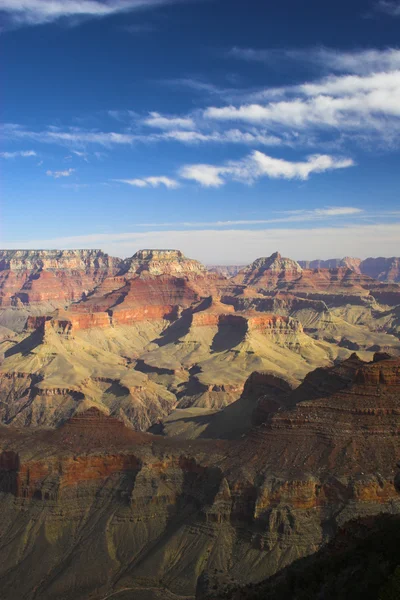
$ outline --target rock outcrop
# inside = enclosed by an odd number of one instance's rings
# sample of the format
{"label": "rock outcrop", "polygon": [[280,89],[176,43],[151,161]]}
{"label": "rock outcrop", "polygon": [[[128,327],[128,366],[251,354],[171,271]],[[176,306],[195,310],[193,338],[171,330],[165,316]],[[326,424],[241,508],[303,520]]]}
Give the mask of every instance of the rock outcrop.
{"label": "rock outcrop", "polygon": [[250,265],[242,269],[233,279],[234,283],[262,287],[268,289],[277,287],[280,283],[294,280],[299,278],[302,273],[302,269],[296,261],[282,257],[277,251],[269,257],[257,259]]}
{"label": "rock outcrop", "polygon": [[[327,384],[321,371],[304,383],[302,398],[293,398],[286,408],[266,414],[264,423],[236,441],[171,439],[137,433],[93,409],[78,415],[55,431],[20,429],[0,427],[0,492],[3,506],[0,517],[0,582],[3,599],[83,600],[89,597],[134,594],[140,597],[193,597],[196,589],[205,599],[214,586],[214,576],[235,585],[253,584],[268,578],[298,559],[314,554],[348,527],[349,520],[369,519],[381,513],[400,514],[400,501],[394,482],[400,445],[400,361],[379,354],[372,363],[361,362],[356,356],[327,372]],[[285,398],[297,393],[268,375],[258,374],[248,382],[248,393],[263,393],[277,385]]]}
{"label": "rock outcrop", "polygon": [[195,260],[186,258],[181,251],[169,249],[146,249],[137,251],[131,258],[125,260],[120,270],[120,274],[132,274],[167,275],[173,275],[178,276],[196,274],[205,274],[207,270],[200,262]]}
{"label": "rock outcrop", "polygon": [[341,259],[316,260],[306,261],[298,261],[301,267],[305,269],[335,269],[341,267],[349,268],[355,272],[359,273],[363,272],[360,269],[361,259],[350,257],[345,257]]}
{"label": "rock outcrop", "polygon": [[400,282],[400,258],[396,257],[386,258],[381,257],[377,258],[368,258],[361,262],[360,267],[361,272],[366,274],[378,280],[396,283]]}
{"label": "rock outcrop", "polygon": [[230,278],[236,276],[246,265],[207,265],[208,272],[213,272],[224,276],[225,277]]}
{"label": "rock outcrop", "polygon": [[346,257],[342,259],[315,260],[309,261],[298,261],[302,268],[307,269],[311,269],[347,267],[354,271],[368,276],[380,281],[395,283],[400,282],[400,258],[396,257],[386,258],[382,257],[376,258],[368,258],[363,260],[356,258]]}
{"label": "rock outcrop", "polygon": [[60,304],[78,300],[90,293],[93,289],[107,277],[117,272],[122,261],[116,258],[111,257],[99,250],[0,250],[0,306],[16,306],[43,303],[51,303]]}

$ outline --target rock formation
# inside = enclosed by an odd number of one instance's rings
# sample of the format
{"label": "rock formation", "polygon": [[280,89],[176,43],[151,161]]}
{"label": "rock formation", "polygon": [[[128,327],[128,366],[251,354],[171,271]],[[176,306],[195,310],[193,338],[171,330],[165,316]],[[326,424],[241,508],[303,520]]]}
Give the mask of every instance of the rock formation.
{"label": "rock formation", "polygon": [[[39,426],[56,426],[84,407],[99,406],[123,418],[132,428],[144,430],[168,419],[165,433],[173,435],[181,410],[192,410],[186,422],[192,437],[210,431],[208,412],[223,409],[241,398],[246,380],[253,371],[266,372],[299,384],[310,370],[350,356],[355,349],[366,358],[378,350],[400,352],[400,323],[396,306],[400,293],[399,286],[380,283],[346,268],[303,270],[296,263],[277,254],[257,261],[238,276],[241,283],[207,272],[201,264],[186,258],[178,251],[141,251],[121,266],[118,272],[105,276],[109,259],[102,256],[101,282],[80,300],[54,310],[55,287],[50,286],[48,296],[53,302],[3,308],[0,312],[0,323],[5,324],[0,339],[0,418],[3,423]],[[60,272],[72,283],[77,272],[62,270],[63,261],[72,260],[72,252],[55,262],[43,263],[43,256],[28,267],[49,268],[29,283],[31,300],[38,280],[40,299],[46,297],[44,283],[49,277],[58,282],[61,295],[68,288],[61,286]],[[205,419],[203,429],[196,426],[195,411],[203,411]],[[80,256],[98,268],[92,253]],[[19,270],[25,274],[25,262]],[[182,420],[178,430],[183,434]]]}
{"label": "rock formation", "polygon": [[361,273],[360,266],[362,262],[361,259],[350,257],[345,257],[341,259],[316,260],[306,261],[298,261],[301,267],[305,269],[335,269],[341,267],[349,268],[357,273]]}
{"label": "rock formation", "polygon": [[230,278],[236,276],[246,265],[207,265],[208,271],[216,273],[224,276],[225,277]]}
{"label": "rock formation", "polygon": [[283,258],[277,251],[268,258],[259,258],[250,265],[244,268],[234,277],[233,281],[238,284],[248,285],[262,287],[266,289],[276,287],[283,282],[291,281],[299,278],[302,273],[302,269],[299,264],[295,261],[287,258]]}
{"label": "rock formation", "polygon": [[361,262],[360,267],[361,272],[367,274],[377,280],[391,282],[400,282],[400,257],[385,258],[381,257],[379,258],[368,258]]}
{"label": "rock formation", "polygon": [[[312,555],[347,528],[352,519],[368,519],[380,513],[400,514],[400,498],[393,484],[399,452],[400,414],[400,361],[381,354],[367,364],[354,356],[341,365],[311,374],[297,391],[281,384],[283,409],[265,411],[263,422],[246,436],[235,441],[170,439],[135,432],[94,409],[80,414],[55,431],[0,427],[0,492],[3,504],[0,519],[0,582],[3,599],[80,600],[127,594],[153,598],[181,596],[193,597],[196,589],[207,599],[207,583],[216,576],[237,586],[262,581],[300,558]],[[272,382],[254,375],[247,386],[264,394]]]}
{"label": "rock formation", "polygon": [[0,306],[16,306],[50,302],[57,304],[78,300],[89,293],[108,276],[115,274],[120,267],[121,260],[111,257],[99,250],[0,250]]}
{"label": "rock formation", "polygon": [[181,251],[168,249],[167,250],[145,249],[137,252],[130,258],[125,260],[120,270],[120,274],[140,274],[145,273],[151,275],[177,275],[204,274],[207,269],[198,261],[186,258]]}
{"label": "rock formation", "polygon": [[299,261],[300,266],[305,269],[311,269],[347,267],[354,271],[368,276],[380,281],[395,283],[400,282],[400,257],[385,258],[381,257],[377,258],[368,258],[364,260],[356,258],[346,257],[342,259],[315,260],[309,261]]}

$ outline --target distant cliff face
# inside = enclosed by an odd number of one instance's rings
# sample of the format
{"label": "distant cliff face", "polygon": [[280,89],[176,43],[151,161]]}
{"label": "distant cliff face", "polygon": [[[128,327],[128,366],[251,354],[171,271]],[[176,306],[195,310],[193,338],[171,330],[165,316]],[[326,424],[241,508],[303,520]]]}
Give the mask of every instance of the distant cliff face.
{"label": "distant cliff face", "polygon": [[366,275],[380,281],[391,282],[400,282],[400,258],[396,257],[386,258],[382,257],[376,258],[368,258],[364,260],[358,258],[346,257],[342,259],[315,260],[309,261],[298,261],[302,268],[307,269],[328,269],[342,267],[347,267],[357,273]]}
{"label": "distant cliff face", "polygon": [[347,257],[340,259],[314,260],[310,261],[298,261],[303,269],[333,269],[341,267],[345,267],[349,268],[358,273],[360,273],[360,267],[361,259],[349,257]]}
{"label": "distant cliff face", "polygon": [[0,306],[16,306],[43,303],[63,303],[78,300],[91,291],[108,276],[116,273],[122,261],[117,258],[111,257],[99,250],[0,250]]}
{"label": "distant cliff face", "polygon": [[207,265],[208,271],[222,275],[228,278],[236,276],[246,265]]}
{"label": "distant cliff face", "polygon": [[277,252],[268,257],[263,257],[256,260],[250,265],[241,270],[234,279],[235,283],[249,285],[256,285],[268,288],[274,287],[280,282],[286,282],[296,279],[302,275],[302,267],[295,261],[291,259],[283,257]]}
{"label": "distant cliff face", "polygon": [[120,272],[122,274],[138,274],[161,275],[176,275],[205,274],[207,270],[199,261],[186,258],[181,251],[168,249],[166,250],[148,249],[146,250],[141,250],[136,253],[130,258],[125,260]]}
{"label": "distant cliff face", "polygon": [[368,258],[361,262],[360,268],[362,272],[372,277],[381,281],[396,282],[400,282],[400,257],[385,258],[381,257],[379,258]]}
{"label": "distant cliff face", "polygon": [[122,263],[121,259],[112,257],[99,250],[84,249],[82,250],[0,250],[0,271],[6,270],[17,271],[56,270],[76,270],[80,271],[95,270],[105,270],[116,269]]}

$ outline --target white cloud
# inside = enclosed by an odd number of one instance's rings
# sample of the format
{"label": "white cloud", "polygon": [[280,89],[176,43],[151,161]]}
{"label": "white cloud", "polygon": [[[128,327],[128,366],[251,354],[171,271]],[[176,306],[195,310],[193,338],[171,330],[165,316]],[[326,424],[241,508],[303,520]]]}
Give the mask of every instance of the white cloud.
{"label": "white cloud", "polygon": [[14,139],[29,139],[41,143],[49,143],[67,146],[84,146],[88,144],[96,144],[108,147],[115,145],[130,145],[137,140],[137,136],[129,133],[107,132],[87,130],[79,128],[71,128],[66,131],[54,127],[41,131],[26,130],[23,126],[16,124],[4,124],[2,127],[2,135],[7,138]]}
{"label": "white cloud", "polygon": [[160,186],[164,186],[169,189],[175,189],[179,187],[179,183],[175,180],[164,176],[154,176],[150,177],[131,179],[115,179],[114,181],[127,184],[131,186],[142,188],[151,187],[155,188]]}
{"label": "white cloud", "polygon": [[191,144],[204,143],[231,143],[251,145],[270,145],[275,146],[283,144],[282,138],[270,134],[264,130],[242,131],[238,129],[230,129],[222,132],[216,131],[209,132],[204,133],[200,131],[172,131],[166,132],[157,138],[159,140],[171,140],[183,143]]}
{"label": "white cloud", "polygon": [[28,150],[30,151],[22,151],[6,152],[2,152],[0,153],[0,157],[6,159],[11,159],[19,157],[32,157],[37,156],[36,152],[32,150]]}
{"label": "white cloud", "polygon": [[400,223],[382,224],[356,225],[337,227],[321,227],[293,228],[235,229],[219,230],[214,228],[182,231],[178,230],[116,233],[104,234],[92,234],[62,238],[33,240],[19,240],[13,243],[1,242],[1,247],[16,248],[24,247],[33,248],[86,248],[101,247],[104,251],[116,256],[130,256],[140,248],[156,248],[175,247],[180,249],[188,256],[198,259],[207,264],[238,264],[249,263],[261,256],[267,256],[278,249],[285,256],[300,260],[325,259],[337,256],[356,256],[362,258],[373,256],[395,256],[398,252],[398,241],[400,237]]}
{"label": "white cloud", "polygon": [[[255,145],[280,145],[283,141],[280,137],[270,134],[264,129],[253,129],[249,131],[243,131],[239,129],[229,129],[225,131],[211,131],[203,132],[196,130],[173,130],[143,135],[127,133],[92,131],[77,128],[65,131],[53,128],[37,132],[25,129],[22,125],[4,124],[1,129],[4,137],[15,140],[29,139],[39,143],[54,144],[69,147],[85,147],[89,145],[99,145],[110,148],[114,146],[127,146],[137,143],[153,143],[173,141],[185,144],[214,143],[225,143]],[[75,154],[82,157],[87,156],[86,152],[70,150]],[[186,117],[181,119],[186,120]]]}
{"label": "white cloud", "polygon": [[179,172],[180,177],[198,182],[204,187],[219,187],[225,184],[225,180],[221,176],[225,171],[225,167],[217,167],[205,164],[198,164],[196,165],[187,165],[181,168]]}
{"label": "white cloud", "polygon": [[56,179],[63,177],[69,177],[75,170],[71,168],[63,171],[56,171],[48,170],[46,171],[46,175],[52,177]]}
{"label": "white cloud", "polygon": [[259,151],[255,151],[250,155],[240,161],[231,161],[222,166],[216,166],[204,164],[185,165],[179,173],[182,178],[195,181],[206,187],[220,187],[230,180],[239,181],[245,183],[252,183],[262,177],[306,180],[313,173],[320,173],[336,169],[348,168],[354,165],[354,160],[347,158],[338,158],[328,155],[311,155],[306,161],[294,162],[269,156]]}
{"label": "white cloud", "polygon": [[228,56],[252,62],[260,62],[276,66],[277,62],[290,61],[314,65],[325,71],[333,71],[347,73],[363,74],[398,69],[400,68],[400,49],[396,48],[376,49],[363,49],[352,51],[343,51],[324,47],[304,49],[258,49],[233,47],[227,54]]}
{"label": "white cloud", "polygon": [[34,25],[53,22],[62,18],[83,17],[99,18],[125,12],[149,9],[157,6],[179,2],[185,0],[0,0],[0,12],[6,13],[14,24],[21,25],[23,24]]}
{"label": "white cloud", "polygon": [[289,215],[305,217],[310,217],[312,216],[317,218],[326,217],[344,216],[355,215],[359,215],[363,213],[363,209],[358,208],[354,207],[329,207],[325,208],[317,209],[310,210],[304,209],[292,211],[282,211]]}
{"label": "white cloud", "polygon": [[281,159],[277,159],[266,155],[256,150],[253,154],[253,158],[258,167],[260,176],[264,175],[271,178],[298,179],[306,180],[311,173],[321,173],[329,170],[336,169],[347,168],[355,165],[353,159],[337,159],[328,155],[316,155],[309,157],[307,161],[301,162],[292,162]]}
{"label": "white cloud", "polygon": [[214,106],[208,107],[203,113],[205,118],[219,123],[234,122],[256,126],[267,126],[279,131],[329,130],[334,134],[342,132],[356,132],[364,135],[373,132],[385,138],[396,140],[400,129],[400,69],[361,75],[352,75],[332,76],[310,83],[274,90],[267,90],[270,96],[263,104],[259,102],[218,107]]}
{"label": "white cloud", "polygon": [[144,120],[144,124],[151,127],[162,129],[190,129],[194,127],[194,122],[192,118],[188,117],[170,117],[164,116],[156,112],[151,112],[148,117]]}

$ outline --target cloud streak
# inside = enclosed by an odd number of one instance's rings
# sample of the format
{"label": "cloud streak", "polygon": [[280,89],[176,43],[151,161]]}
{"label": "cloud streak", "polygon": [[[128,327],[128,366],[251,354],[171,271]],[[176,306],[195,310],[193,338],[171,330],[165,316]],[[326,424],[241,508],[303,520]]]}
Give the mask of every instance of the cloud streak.
{"label": "cloud streak", "polygon": [[[258,62],[273,66],[283,62],[303,63],[307,65],[312,65],[324,71],[331,71],[343,73],[365,74],[375,72],[400,69],[400,50],[396,48],[387,48],[382,50],[372,49],[362,49],[349,52],[341,51],[331,48],[319,47],[307,49],[258,49],[234,47],[226,53],[228,57],[235,58],[249,62]],[[398,6],[400,15],[400,2]]]}
{"label": "cloud streak", "polygon": [[195,181],[204,187],[221,187],[230,180],[250,184],[263,177],[274,179],[292,179],[307,180],[312,173],[321,173],[332,170],[347,168],[355,165],[354,161],[349,158],[338,158],[328,155],[312,155],[305,161],[293,162],[269,156],[259,151],[255,151],[240,161],[233,161],[221,166],[202,164],[187,165],[182,167],[179,174],[184,179]]}
{"label": "cloud streak", "polygon": [[0,0],[0,13],[6,14],[14,25],[37,25],[49,23],[65,18],[102,18],[116,14],[129,12],[146,10],[164,5],[187,1],[188,0]]}
{"label": "cloud streak", "polygon": [[161,129],[192,129],[194,126],[194,122],[192,118],[188,117],[170,117],[164,116],[156,112],[151,112],[148,117],[144,120],[144,124],[151,127]]}
{"label": "cloud streak", "polygon": [[36,152],[32,150],[27,150],[29,151],[23,151],[5,152],[1,152],[0,154],[0,158],[7,159],[13,159],[19,157],[33,157],[38,156]]}
{"label": "cloud streak", "polygon": [[56,171],[48,170],[46,171],[46,175],[54,178],[55,179],[72,176],[71,175],[76,170],[71,168],[66,170],[60,171]]}
{"label": "cloud streak", "polygon": [[180,184],[175,180],[168,177],[162,176],[154,176],[152,177],[141,178],[131,179],[114,179],[113,181],[126,184],[132,186],[140,188],[148,188],[150,187],[155,188],[163,186],[169,189],[174,189],[178,188]]}
{"label": "cloud streak", "polygon": [[[237,144],[274,146],[281,145],[284,141],[278,136],[269,134],[264,128],[244,131],[237,128],[224,131],[207,131],[174,129],[160,133],[140,134],[135,134],[127,132],[114,132],[94,131],[77,128],[65,131],[55,128],[39,131],[28,130],[18,124],[3,124],[2,133],[4,137],[13,140],[22,140],[27,139],[38,143],[59,145],[70,148],[84,148],[90,145],[98,145],[108,148],[130,146],[136,143],[145,143],[175,142],[189,145],[204,144],[208,143],[217,144]],[[182,118],[181,121],[189,122],[188,118]],[[79,156],[83,152],[74,152]]]}

